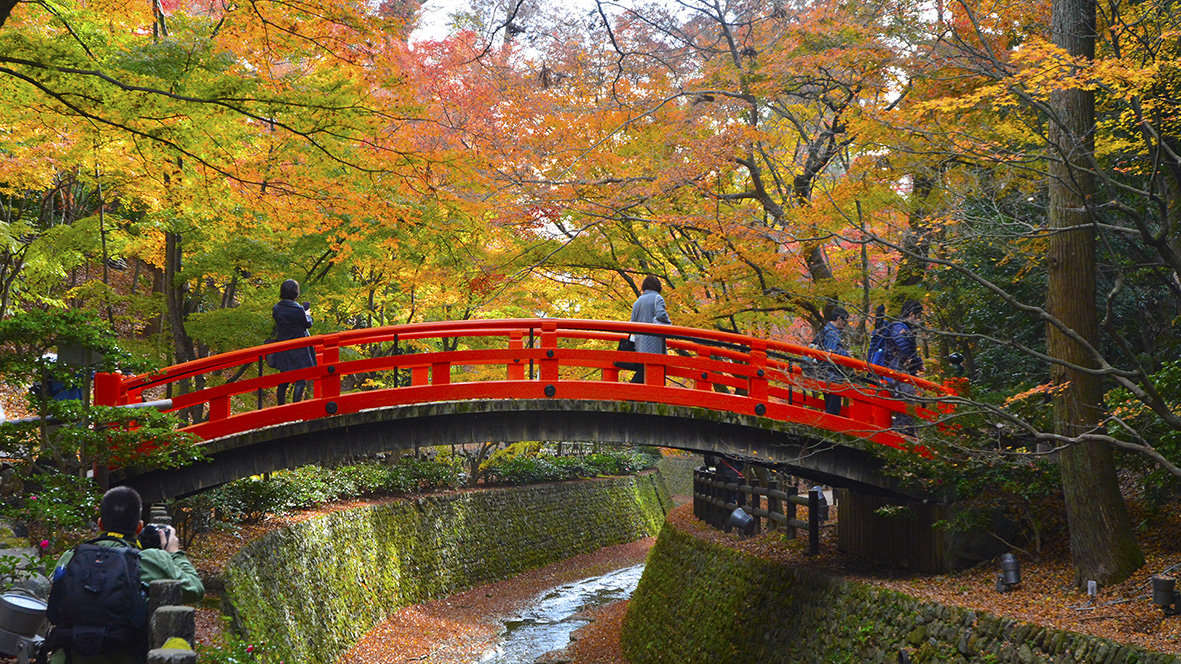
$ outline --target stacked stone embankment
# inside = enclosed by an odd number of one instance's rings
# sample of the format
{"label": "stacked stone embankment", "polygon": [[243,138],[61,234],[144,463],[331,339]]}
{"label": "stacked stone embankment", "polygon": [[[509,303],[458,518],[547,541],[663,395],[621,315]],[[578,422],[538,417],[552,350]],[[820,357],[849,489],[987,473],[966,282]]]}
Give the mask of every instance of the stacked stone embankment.
{"label": "stacked stone embankment", "polygon": [[622,647],[631,664],[776,664],[895,664],[903,651],[912,663],[995,664],[1171,664],[1181,660],[1176,654],[1154,652],[1104,639],[1043,627],[957,607],[941,606],[895,592],[757,558],[688,534],[667,522],[649,555],[645,572],[628,608],[622,631]]}
{"label": "stacked stone embankment", "polygon": [[438,495],[341,511],[279,530],[244,547],[228,564],[224,574],[226,607],[248,639],[263,643],[264,660],[271,661],[331,663],[389,613],[408,605],[453,594],[604,547],[633,541],[657,534],[672,503],[659,472],[635,476]]}

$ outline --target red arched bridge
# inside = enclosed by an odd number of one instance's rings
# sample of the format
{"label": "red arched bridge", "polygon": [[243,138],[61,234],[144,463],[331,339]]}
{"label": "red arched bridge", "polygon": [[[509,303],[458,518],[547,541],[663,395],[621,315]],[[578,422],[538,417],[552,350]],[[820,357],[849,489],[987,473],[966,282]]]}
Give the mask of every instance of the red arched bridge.
{"label": "red arched bridge", "polygon": [[[224,353],[142,375],[98,374],[94,386],[95,404],[118,406],[170,398],[169,411],[185,411],[195,423],[183,428],[201,438],[212,462],[158,471],[120,470],[111,479],[136,486],[151,500],[192,493],[239,477],[325,460],[422,445],[521,440],[580,441],[655,445],[783,463],[832,484],[851,483],[891,490],[865,449],[877,444],[925,454],[915,440],[890,429],[893,414],[903,412],[932,423],[952,412],[955,389],[852,359],[793,344],[704,329],[611,321],[556,319],[508,319],[420,323],[319,335]],[[311,345],[317,358],[317,366],[278,374],[264,369],[266,354]],[[618,341],[633,333],[664,336],[670,352],[664,355],[616,351]],[[297,403],[274,406],[274,387],[300,380],[310,381],[312,395]],[[915,385],[919,397],[910,403],[894,399],[877,383],[886,378]],[[824,412],[824,392],[842,394],[844,403],[840,416]],[[633,374],[616,363],[642,363],[644,382],[626,382]],[[845,379],[828,382],[837,367]]]}

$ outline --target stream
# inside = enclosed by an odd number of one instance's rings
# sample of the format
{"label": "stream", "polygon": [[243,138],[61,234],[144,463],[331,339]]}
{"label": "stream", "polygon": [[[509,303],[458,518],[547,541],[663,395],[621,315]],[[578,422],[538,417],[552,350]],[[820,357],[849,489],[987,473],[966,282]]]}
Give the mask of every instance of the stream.
{"label": "stream", "polygon": [[572,633],[590,621],[575,616],[590,609],[630,598],[639,581],[644,565],[639,564],[599,576],[584,579],[547,590],[533,599],[528,607],[509,620],[504,621],[505,630],[498,648],[480,659],[480,664],[529,664],[548,652],[565,648]]}

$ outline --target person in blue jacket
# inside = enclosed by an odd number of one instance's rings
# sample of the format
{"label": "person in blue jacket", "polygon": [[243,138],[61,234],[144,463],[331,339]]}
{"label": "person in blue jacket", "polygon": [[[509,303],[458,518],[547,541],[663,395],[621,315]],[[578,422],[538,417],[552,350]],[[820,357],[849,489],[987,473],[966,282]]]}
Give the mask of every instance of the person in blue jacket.
{"label": "person in blue jacket", "polygon": [[[301,304],[296,301],[300,294],[299,283],[292,279],[287,279],[280,286],[280,301],[273,307],[272,314],[275,324],[275,341],[283,341],[310,336],[309,330],[313,323],[309,302]],[[268,363],[274,368],[282,372],[311,367],[317,365],[312,346],[306,346],[274,353],[268,358]],[[302,400],[307,381],[299,380],[294,382],[292,393],[292,403]],[[280,383],[277,389],[277,405],[286,404],[286,394],[289,383]]]}
{"label": "person in blue jacket", "polygon": [[[845,341],[844,332],[848,324],[849,314],[847,310],[839,306],[831,308],[827,316],[827,321],[821,331],[819,338],[819,349],[838,355],[851,356]],[[839,394],[833,393],[825,393],[825,412],[840,416],[844,398]],[[830,362],[826,376],[828,381],[846,381],[846,375],[840,366]]]}
{"label": "person in blue jacket", "polygon": [[[657,323],[671,325],[671,321],[666,310],[665,301],[661,294],[662,288],[660,279],[653,275],[648,275],[642,282],[641,287],[642,293],[633,305],[630,322]],[[664,336],[636,334],[634,338],[636,352],[647,353],[666,354],[666,345]],[[630,381],[634,383],[643,383],[645,379],[644,370],[642,364]]]}
{"label": "person in blue jacket", "polygon": [[[917,375],[923,371],[924,365],[917,348],[917,333],[922,317],[922,304],[914,300],[908,300],[903,305],[898,319],[889,324],[886,345],[887,367],[899,372]],[[908,414],[896,413],[893,422],[893,429],[911,436],[915,435],[915,419]],[[917,390],[913,384],[896,381],[892,381],[892,390],[895,396],[902,399],[913,401]]]}

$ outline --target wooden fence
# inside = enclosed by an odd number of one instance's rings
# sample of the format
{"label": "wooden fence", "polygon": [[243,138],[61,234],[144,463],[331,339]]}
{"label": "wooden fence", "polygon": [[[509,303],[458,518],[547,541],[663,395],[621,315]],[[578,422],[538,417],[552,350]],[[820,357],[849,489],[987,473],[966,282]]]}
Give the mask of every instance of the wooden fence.
{"label": "wooden fence", "polygon": [[[733,529],[730,516],[739,507],[754,519],[751,534],[760,532],[765,519],[768,530],[789,529],[788,536],[794,537],[796,529],[808,531],[808,555],[819,554],[819,532],[821,522],[826,519],[827,504],[819,487],[811,489],[806,497],[798,495],[794,486],[781,486],[779,482],[771,481],[764,483],[752,479],[750,484],[742,478],[703,468],[694,471],[694,515],[700,520],[716,528],[729,532]],[[807,522],[796,518],[796,506],[807,507]]]}

